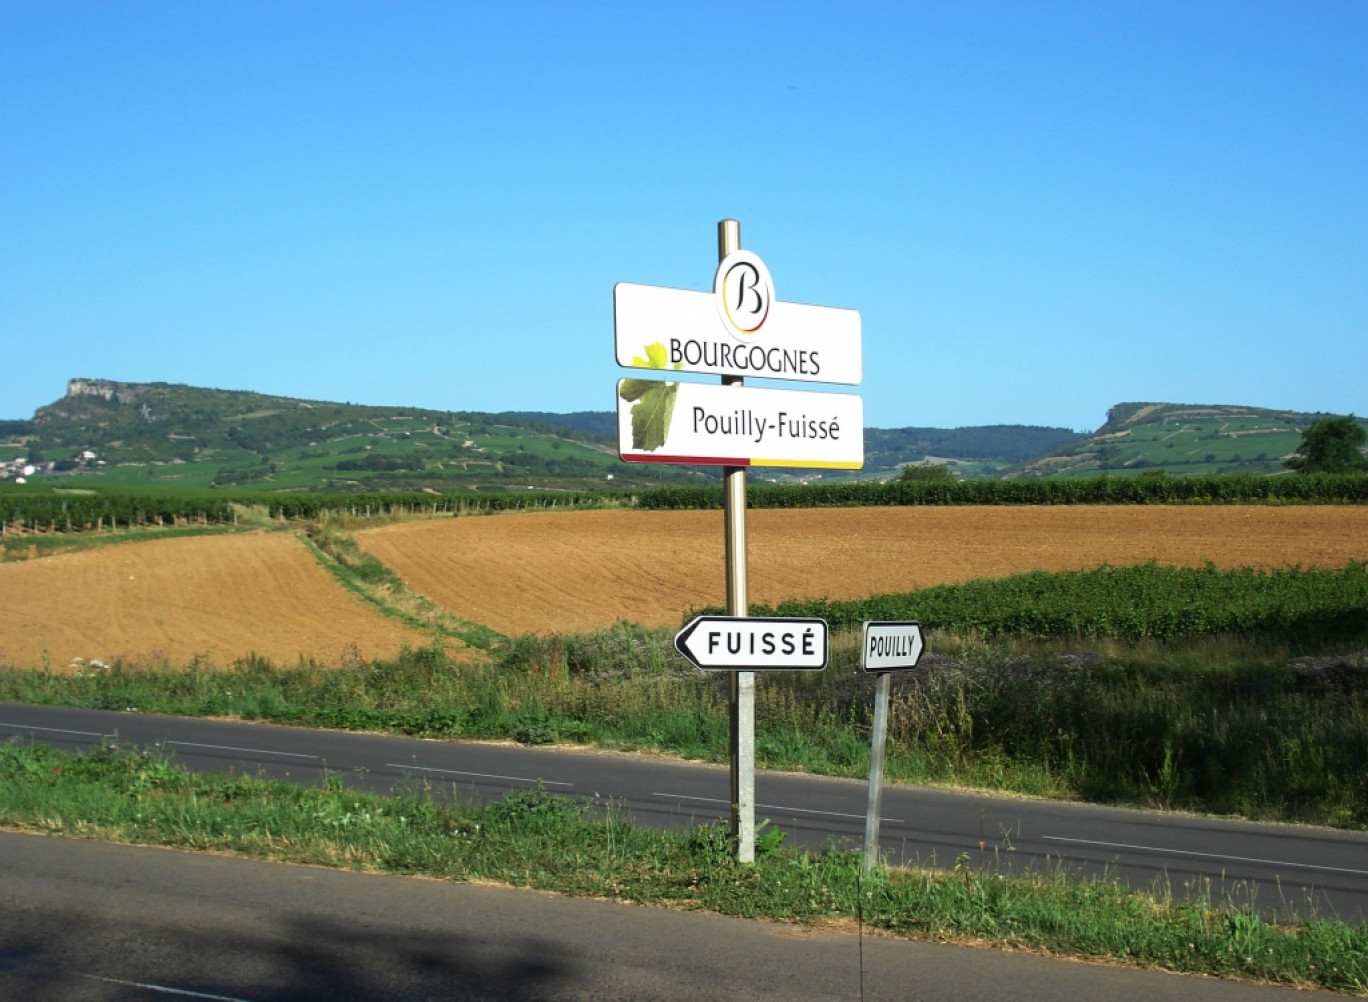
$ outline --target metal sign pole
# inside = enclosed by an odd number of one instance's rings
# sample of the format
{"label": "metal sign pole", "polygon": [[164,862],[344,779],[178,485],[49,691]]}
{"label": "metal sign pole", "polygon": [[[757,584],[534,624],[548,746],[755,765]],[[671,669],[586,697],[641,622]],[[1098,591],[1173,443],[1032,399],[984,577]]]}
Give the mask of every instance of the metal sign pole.
{"label": "metal sign pole", "polygon": [[[732,832],[736,840],[738,863],[752,863],[755,851],[754,738],[754,710],[755,672],[733,672],[730,695],[730,761]],[[733,617],[748,617],[746,522],[746,475],[744,467],[724,467],[724,506],[727,614]],[[717,226],[719,263],[740,248],[740,223],[726,218]],[[722,385],[742,386],[745,380],[738,376],[722,376]]]}
{"label": "metal sign pole", "polygon": [[887,672],[880,674],[877,678],[871,746],[871,767],[868,800],[868,807],[863,859],[863,870],[870,873],[879,863],[879,835],[885,749],[890,699],[891,677]]}
{"label": "metal sign pole", "polygon": [[886,742],[890,705],[891,671],[915,668],[924,650],[925,643],[920,624],[912,621],[878,622],[864,622],[862,630],[861,671],[878,673],[871,740],[871,767],[863,866],[865,873],[880,865],[879,832]]}

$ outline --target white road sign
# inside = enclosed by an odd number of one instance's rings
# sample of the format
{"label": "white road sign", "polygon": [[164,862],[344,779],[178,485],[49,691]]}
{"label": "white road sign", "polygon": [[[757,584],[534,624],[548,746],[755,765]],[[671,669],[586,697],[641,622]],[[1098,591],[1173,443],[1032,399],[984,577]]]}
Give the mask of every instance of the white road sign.
{"label": "white road sign", "polygon": [[624,378],[618,382],[619,454],[624,461],[719,465],[856,469],[863,467],[863,402],[859,395]]}
{"label": "white road sign", "polygon": [[740,251],[720,264],[714,293],[623,283],[614,286],[615,347],[618,365],[631,368],[655,368],[694,373],[856,385],[862,380],[861,318],[858,311],[772,300],[772,288],[758,258]]}
{"label": "white road sign", "polygon": [[674,641],[676,650],[698,668],[708,670],[801,670],[818,671],[825,668],[828,655],[828,625],[823,619],[701,616],[694,619],[677,634]]}
{"label": "white road sign", "polygon": [[910,669],[916,666],[925,648],[920,624],[916,622],[864,622],[863,627],[863,642],[861,660],[863,670],[867,672],[883,672],[893,670]]}

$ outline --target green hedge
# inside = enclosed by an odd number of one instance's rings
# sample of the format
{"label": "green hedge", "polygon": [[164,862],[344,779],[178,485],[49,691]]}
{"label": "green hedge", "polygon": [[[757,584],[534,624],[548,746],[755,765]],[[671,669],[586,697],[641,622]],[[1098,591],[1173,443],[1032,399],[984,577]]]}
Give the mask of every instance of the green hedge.
{"label": "green hedge", "polygon": [[276,494],[264,492],[218,491],[168,494],[147,494],[114,492],[84,495],[55,495],[14,492],[0,493],[0,526],[27,530],[67,531],[193,521],[229,525],[235,520],[235,507],[261,507],[273,519],[316,518],[326,514],[381,515],[404,513],[455,513],[515,510],[545,510],[595,506],[614,496],[600,492],[533,491],[524,493],[476,494],[383,493],[369,494]]}
{"label": "green hedge", "polygon": [[[602,491],[567,492],[543,490],[494,493],[457,492],[441,494],[423,492],[286,494],[240,490],[164,493],[110,490],[89,494],[58,495],[26,490],[0,490],[0,527],[62,532],[102,527],[198,521],[221,524],[234,521],[234,506],[260,506],[275,518],[315,518],[327,513],[386,514],[414,512],[452,513],[579,508],[619,502],[650,510],[722,508],[722,488],[715,487],[662,487],[634,495]],[[1284,476],[1224,475],[1203,477],[1140,476],[1075,479],[1035,479],[785,485],[753,484],[748,490],[749,508],[793,508],[926,505],[1213,504],[1257,503],[1368,504],[1368,475],[1292,475]]]}
{"label": "green hedge", "polygon": [[[782,508],[937,505],[1028,505],[1298,503],[1368,503],[1368,475],[1292,475],[1272,477],[1249,475],[1215,475],[1195,477],[1150,476],[1055,479],[970,480],[937,482],[900,481],[794,485],[753,485],[748,488],[749,508]],[[665,487],[640,494],[636,507],[650,509],[706,509],[722,507],[722,487]]]}
{"label": "green hedge", "polygon": [[864,621],[918,620],[925,628],[977,633],[987,637],[1056,638],[1176,639],[1212,635],[1266,636],[1290,643],[1321,643],[1368,637],[1368,565],[1356,562],[1338,570],[1291,568],[1270,570],[1167,567],[1151,563],[1129,567],[1102,567],[1087,571],[1054,573],[1036,572],[850,601],[800,600],[782,602],[776,607],[753,605],[750,614],[825,618],[833,628],[856,628]]}

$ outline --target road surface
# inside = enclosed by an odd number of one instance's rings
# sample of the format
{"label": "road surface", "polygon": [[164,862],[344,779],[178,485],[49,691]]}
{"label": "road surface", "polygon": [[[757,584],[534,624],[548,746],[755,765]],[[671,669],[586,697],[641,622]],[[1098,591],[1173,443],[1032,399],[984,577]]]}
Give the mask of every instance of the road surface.
{"label": "road surface", "polygon": [[428,1000],[702,1002],[713,1000],[899,1000],[903,1002],[1004,999],[1020,1002],[1270,1002],[1304,996],[1285,989],[1072,962],[1021,954],[880,938],[498,888],[295,866],[149,848],[0,832],[0,998],[40,1002],[263,1002]]}

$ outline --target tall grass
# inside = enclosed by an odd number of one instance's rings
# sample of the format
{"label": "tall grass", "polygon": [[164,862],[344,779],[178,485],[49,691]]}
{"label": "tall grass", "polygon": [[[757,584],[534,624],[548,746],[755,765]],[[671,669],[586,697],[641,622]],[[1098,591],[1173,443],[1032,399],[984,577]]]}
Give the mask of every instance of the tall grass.
{"label": "tall grass", "polygon": [[[1290,657],[1267,647],[1231,640],[1127,646],[1107,653],[1058,645],[994,644],[933,634],[919,670],[894,677],[887,773],[892,780],[948,783],[1044,795],[1230,813],[1260,818],[1364,827],[1368,820],[1368,651]],[[698,672],[673,653],[669,632],[622,625],[595,634],[510,639],[491,663],[456,663],[437,648],[411,649],[392,661],[353,661],[331,668],[308,662],[285,668],[254,657],[223,667],[199,662],[186,667],[83,664],[70,671],[0,671],[0,699],[194,715],[227,715],[297,724],[469,739],[511,739],[530,744],[561,742],[658,751],[718,762],[727,758],[726,677]],[[857,635],[835,637],[827,671],[764,676],[757,687],[756,746],[759,766],[853,777],[867,775],[873,677],[859,674]]]}
{"label": "tall grass", "polygon": [[913,755],[929,752],[928,771],[981,777],[984,769],[1035,766],[1078,798],[1363,827],[1368,818],[1368,655],[1314,656],[1277,661],[1237,661],[1223,666],[1182,656],[1104,655],[1089,651],[942,658],[933,656],[926,672],[898,681],[892,715],[895,745]]}

